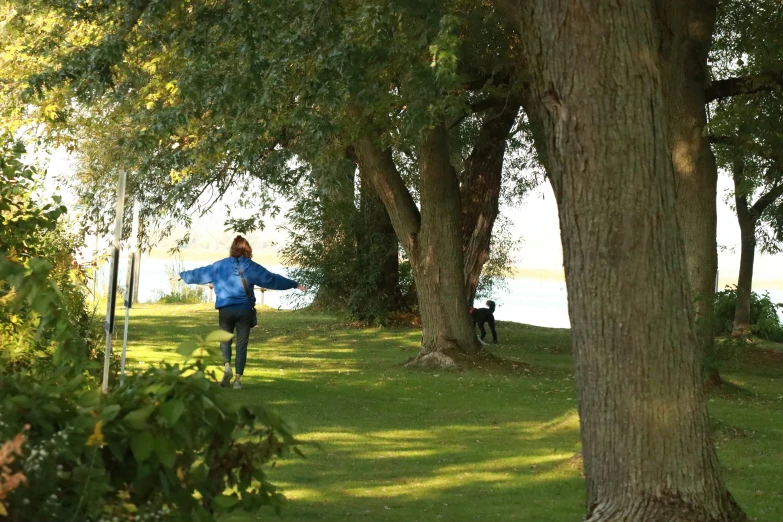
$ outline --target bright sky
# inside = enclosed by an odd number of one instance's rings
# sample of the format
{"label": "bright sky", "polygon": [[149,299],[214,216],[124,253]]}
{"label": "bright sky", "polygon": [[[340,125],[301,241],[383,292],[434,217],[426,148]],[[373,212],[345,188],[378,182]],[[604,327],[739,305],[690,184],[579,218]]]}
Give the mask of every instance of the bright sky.
{"label": "bright sky", "polygon": [[[517,255],[517,266],[522,269],[544,270],[556,272],[562,270],[562,254],[556,204],[549,184],[544,184],[529,195],[523,205],[507,211],[514,224],[514,233],[523,240],[521,251]],[[718,197],[718,232],[720,285],[734,284],[739,270],[739,254],[740,232],[734,212],[726,201],[731,189],[731,181],[728,175],[719,176]],[[783,254],[773,255],[757,253],[754,274],[754,289],[783,289]],[[220,239],[223,219],[212,216],[194,221],[192,236],[196,237],[200,234],[205,234],[216,240]],[[64,153],[54,154],[48,171],[52,175],[67,175],[73,167]],[[276,228],[284,223],[282,217],[274,220],[269,220],[265,231],[254,235],[282,243],[285,239],[285,234]]]}
{"label": "bright sky", "polygon": [[[524,205],[514,210],[510,215],[514,221],[516,232],[523,238],[524,242],[518,265],[522,268],[553,269],[562,266],[562,251],[560,243],[557,209],[551,188],[548,184],[541,187],[528,197]],[[734,212],[726,201],[732,190],[732,183],[730,177],[723,174],[719,177],[718,194],[718,211],[717,241],[719,248],[719,273],[720,285],[735,284],[739,269],[740,255],[740,230]],[[755,258],[754,289],[783,288],[783,254],[772,255],[757,253]]]}

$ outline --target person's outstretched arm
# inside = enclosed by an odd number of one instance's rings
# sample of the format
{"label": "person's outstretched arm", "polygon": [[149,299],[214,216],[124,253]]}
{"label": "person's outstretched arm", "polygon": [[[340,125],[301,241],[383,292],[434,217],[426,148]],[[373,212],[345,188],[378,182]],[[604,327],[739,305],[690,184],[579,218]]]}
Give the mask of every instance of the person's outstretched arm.
{"label": "person's outstretched arm", "polygon": [[305,291],[307,290],[295,281],[269,271],[257,263],[250,261],[246,276],[249,283],[262,288],[274,290],[286,290],[296,288]]}
{"label": "person's outstretched arm", "polygon": [[214,272],[213,268],[214,264],[212,264],[207,266],[187,271],[180,272],[180,277],[182,281],[188,284],[205,284],[212,283],[214,278]]}

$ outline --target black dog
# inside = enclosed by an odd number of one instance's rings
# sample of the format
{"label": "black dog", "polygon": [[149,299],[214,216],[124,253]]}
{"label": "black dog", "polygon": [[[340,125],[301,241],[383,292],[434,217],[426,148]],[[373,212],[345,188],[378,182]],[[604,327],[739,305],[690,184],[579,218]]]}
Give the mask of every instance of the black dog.
{"label": "black dog", "polygon": [[498,340],[495,325],[494,313],[496,305],[494,301],[489,300],[485,303],[489,308],[471,308],[470,313],[474,326],[478,325],[481,332],[481,341],[483,341],[486,335],[486,331],[484,326],[487,322],[492,333],[494,343],[497,344]]}

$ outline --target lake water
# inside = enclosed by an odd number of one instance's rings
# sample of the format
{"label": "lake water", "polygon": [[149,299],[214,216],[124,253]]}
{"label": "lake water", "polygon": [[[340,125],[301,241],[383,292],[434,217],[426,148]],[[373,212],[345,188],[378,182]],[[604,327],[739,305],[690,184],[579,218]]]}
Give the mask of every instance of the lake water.
{"label": "lake water", "polygon": [[[546,327],[569,328],[569,324],[567,296],[565,282],[537,279],[520,278],[507,280],[507,291],[497,292],[493,297],[497,304],[495,315],[497,320],[517,322]],[[143,302],[155,300],[160,292],[166,292],[171,288],[166,269],[174,269],[173,261],[142,259],[139,289],[139,299]],[[310,301],[293,300],[298,291],[265,291],[263,297],[265,305],[275,308],[290,309],[303,306]],[[124,257],[120,259],[119,284],[124,287],[127,261]],[[267,265],[267,270],[287,276],[287,269],[281,266]],[[187,261],[180,264],[186,270],[203,266],[205,262],[193,262]],[[104,265],[99,273],[99,281],[103,281],[104,293],[107,279],[108,268]],[[769,292],[774,302],[783,302],[783,291],[778,290]],[[260,302],[260,293],[256,289],[256,298]]]}

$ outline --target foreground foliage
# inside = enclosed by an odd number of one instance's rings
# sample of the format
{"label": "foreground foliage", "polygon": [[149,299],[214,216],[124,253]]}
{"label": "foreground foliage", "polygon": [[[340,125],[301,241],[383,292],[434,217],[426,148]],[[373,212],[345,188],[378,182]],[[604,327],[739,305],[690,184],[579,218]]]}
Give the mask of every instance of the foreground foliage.
{"label": "foreground foliage", "polygon": [[218,332],[179,345],[180,360],[175,364],[157,364],[127,376],[123,384],[113,383],[109,394],[101,394],[98,379],[103,358],[96,345],[92,318],[87,309],[82,279],[72,260],[78,242],[66,233],[62,220],[66,209],[57,203],[41,204],[35,198],[35,171],[22,163],[23,148],[12,146],[3,148],[0,190],[0,375],[0,515],[11,521],[212,521],[218,514],[234,511],[256,511],[265,504],[279,508],[284,498],[267,480],[262,467],[297,443],[283,422],[261,407],[245,407],[220,394],[213,375],[206,373],[201,357],[229,334]]}
{"label": "foreground foliage", "polygon": [[[27,479],[26,485],[13,491],[7,499],[10,520],[122,520],[214,520],[214,513],[236,510],[257,511],[262,505],[281,505],[283,498],[267,480],[261,467],[295,441],[280,420],[261,409],[249,409],[219,394],[213,379],[206,377],[202,363],[163,365],[129,376],[124,384],[102,397],[97,386],[87,386],[84,378],[35,382],[21,374],[0,375],[0,402],[3,410],[0,441],[23,430],[29,435],[23,458],[18,462]],[[238,431],[248,438],[240,442],[236,436]],[[224,495],[226,487],[236,490]]]}

